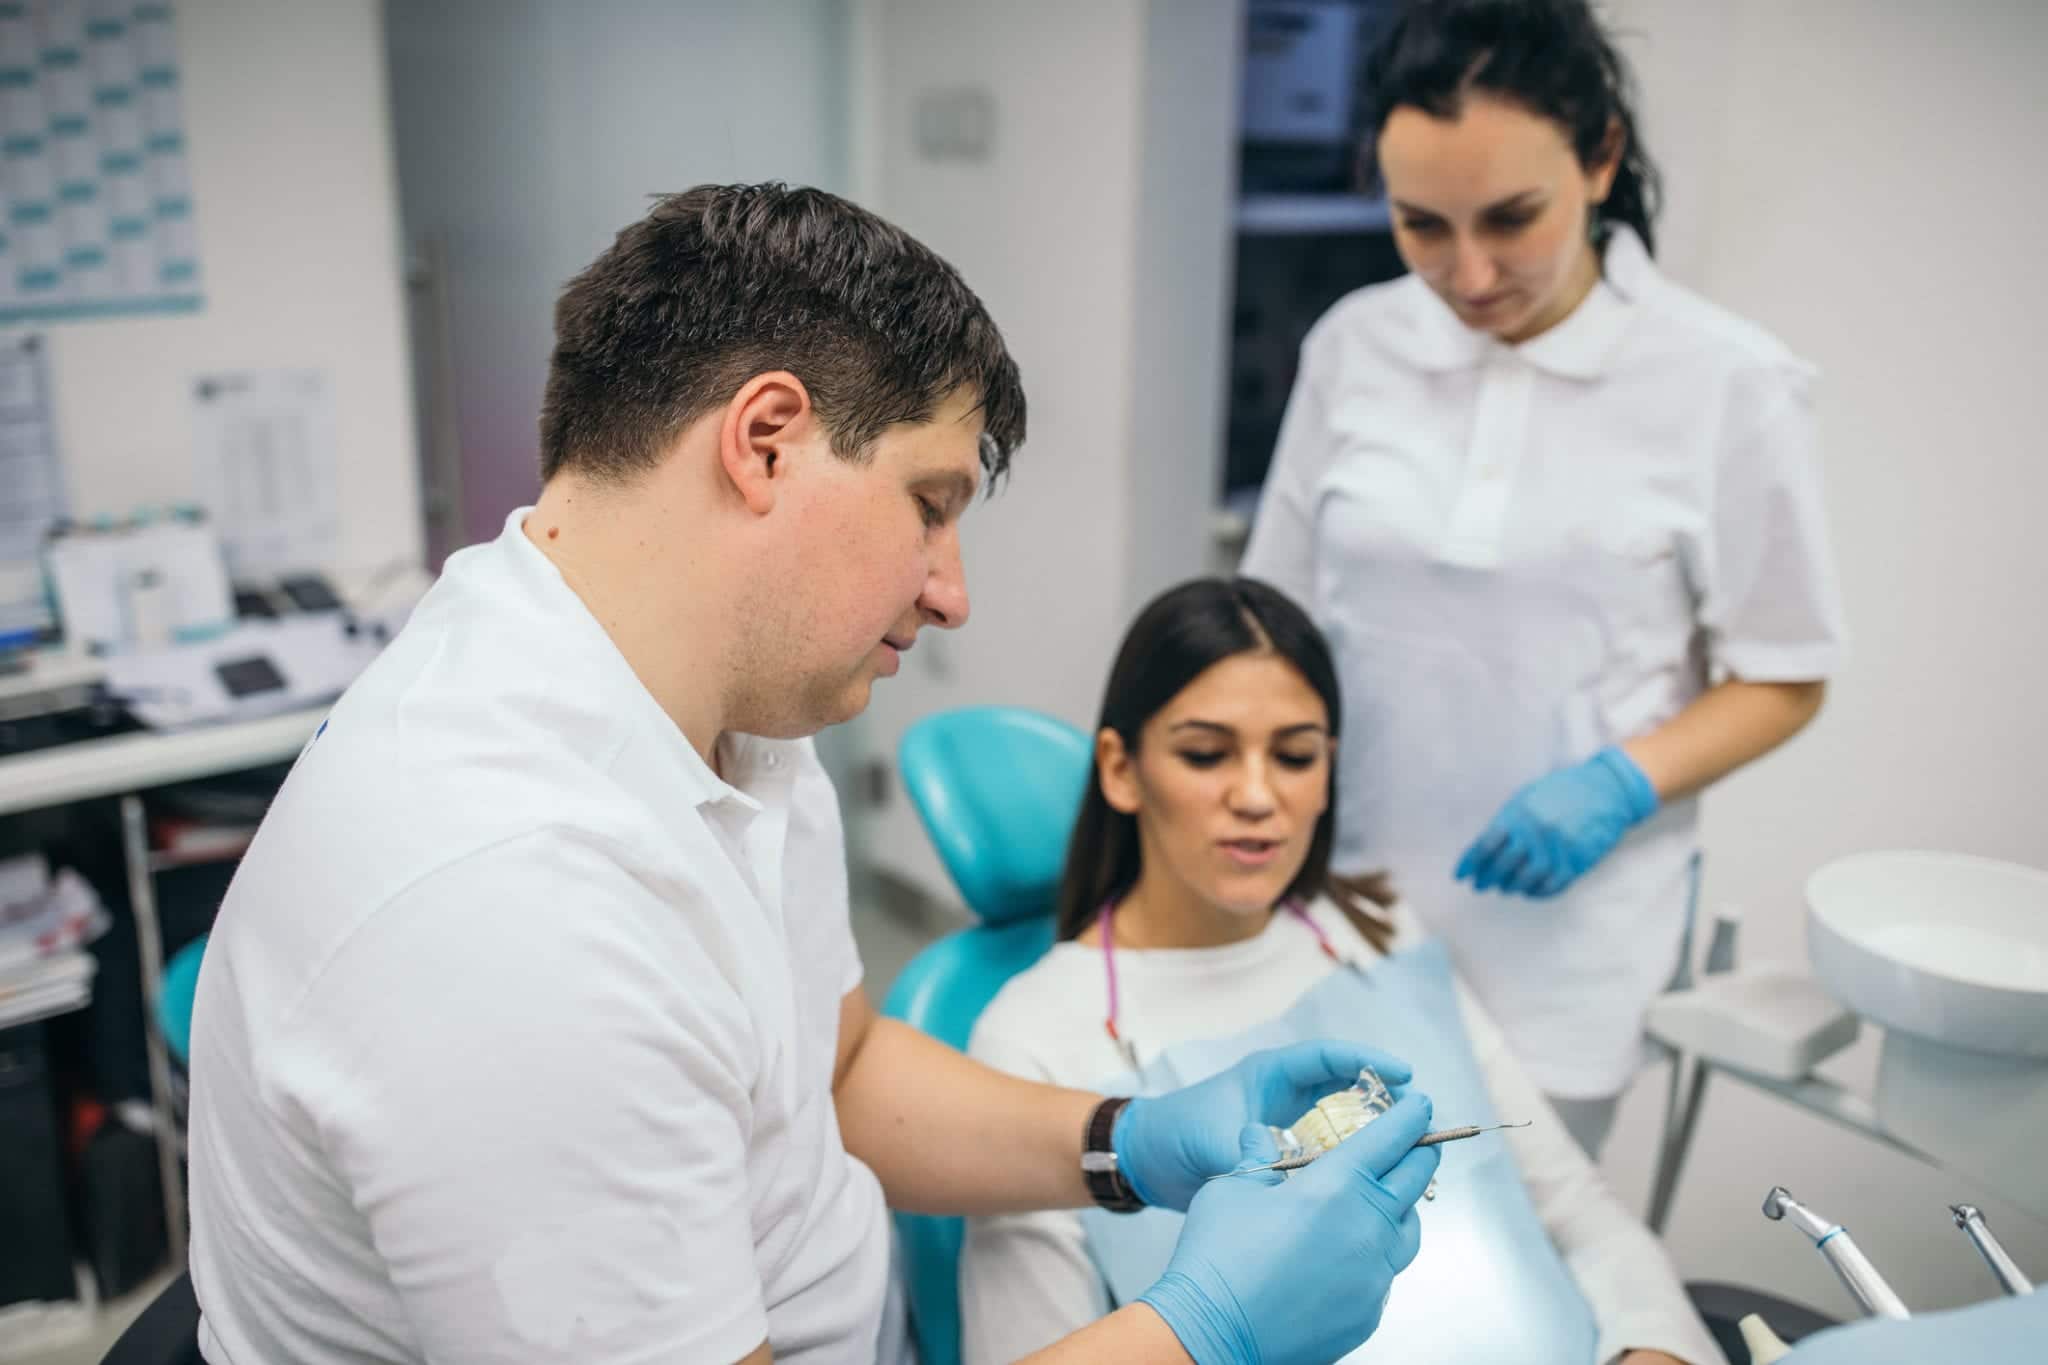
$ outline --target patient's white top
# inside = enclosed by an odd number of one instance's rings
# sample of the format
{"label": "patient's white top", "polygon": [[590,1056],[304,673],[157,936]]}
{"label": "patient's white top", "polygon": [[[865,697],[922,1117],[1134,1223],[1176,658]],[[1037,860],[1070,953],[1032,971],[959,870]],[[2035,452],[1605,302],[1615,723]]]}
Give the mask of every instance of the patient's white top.
{"label": "patient's white top", "polygon": [[[1460,1016],[1498,1115],[1533,1118],[1533,1126],[1504,1133],[1538,1214],[1596,1317],[1603,1363],[1630,1349],[1660,1349],[1696,1365],[1722,1365],[1724,1358],[1693,1310],[1662,1244],[1622,1206],[1512,1054],[1500,1032],[1461,980],[1457,983]],[[1229,1037],[1282,1014],[1335,967],[1305,924],[1284,913],[1255,939],[1211,949],[1117,949],[1119,1030],[1147,1063],[1169,1046],[1192,1039]],[[1079,1213],[1054,1212],[969,1219],[959,1275],[965,1365],[991,1365],[1018,1360],[1107,1312],[1107,1295],[1088,1255]],[[1062,1085],[1091,1089],[1130,1072],[1129,1064],[1103,1028],[1108,1003],[1101,948],[1067,941],[1005,986],[980,1017],[970,1043],[971,1055],[1012,1073]],[[1369,974],[1379,959],[1339,910],[1320,901],[1309,912],[1342,956]],[[1396,949],[1421,933],[1406,910],[1395,909]]]}
{"label": "patient's white top", "polygon": [[739,1359],[768,1338],[779,1362],[872,1362],[889,1271],[886,1221],[877,1178],[844,1150],[830,1092],[841,998],[859,984],[835,796],[808,742],[729,739],[714,774],[644,688],[603,630],[521,529],[522,510],[497,541],[455,555],[404,631],[346,695],[296,765],[232,883],[208,949],[194,1021],[191,1260],[206,1359],[220,1365],[576,1361],[590,1365]]}

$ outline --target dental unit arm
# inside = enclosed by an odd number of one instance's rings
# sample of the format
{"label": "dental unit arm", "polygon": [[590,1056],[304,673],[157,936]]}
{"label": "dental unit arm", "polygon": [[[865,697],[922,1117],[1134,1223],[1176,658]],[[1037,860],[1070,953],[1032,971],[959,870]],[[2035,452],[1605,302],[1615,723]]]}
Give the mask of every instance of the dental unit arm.
{"label": "dental unit arm", "polygon": [[1968,1204],[1951,1205],[1951,1212],[1957,1225],[1970,1239],[1989,1266],[2006,1294],[2013,1296],[2031,1294],[2035,1287],[1992,1233],[1981,1212],[1976,1206]]}

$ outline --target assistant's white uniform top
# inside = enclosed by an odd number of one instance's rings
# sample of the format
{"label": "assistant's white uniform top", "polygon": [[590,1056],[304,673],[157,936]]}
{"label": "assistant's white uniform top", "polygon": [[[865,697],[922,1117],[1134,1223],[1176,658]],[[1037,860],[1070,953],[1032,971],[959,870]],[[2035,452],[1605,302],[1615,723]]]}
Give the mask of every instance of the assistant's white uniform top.
{"label": "assistant's white uniform top", "polygon": [[1670,803],[1561,897],[1548,901],[1477,894],[1451,878],[1458,856],[1520,785],[1666,722],[1714,680],[1811,681],[1835,669],[1844,635],[1814,447],[1810,369],[1767,334],[1663,278],[1634,233],[1618,228],[1606,248],[1604,278],[1567,320],[1517,347],[1468,328],[1415,276],[1349,294],[1309,334],[1242,570],[1294,595],[1330,636],[1344,688],[1336,865],[1349,872],[1384,867],[1438,935],[1546,1092],[1588,1099],[1617,1092],[1637,1066],[1645,1005],[1673,972],[1696,878],[1696,801]]}
{"label": "assistant's white uniform top", "polygon": [[836,799],[809,743],[737,739],[721,750],[722,780],[700,759],[551,564],[522,535],[518,512],[497,541],[456,554],[405,629],[341,701],[295,767],[232,883],[208,948],[193,1024],[192,1257],[206,1359],[220,1365],[571,1360],[595,1364],[737,1360],[768,1337],[779,1362],[874,1361],[890,1255],[879,1182],[843,1148],[831,1094],[840,998],[858,984]]}

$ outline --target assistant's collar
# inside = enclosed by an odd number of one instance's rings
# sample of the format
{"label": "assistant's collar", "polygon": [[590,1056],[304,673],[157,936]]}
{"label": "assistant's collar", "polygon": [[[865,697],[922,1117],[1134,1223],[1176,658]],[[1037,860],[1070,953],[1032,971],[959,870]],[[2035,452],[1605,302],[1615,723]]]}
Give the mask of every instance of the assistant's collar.
{"label": "assistant's collar", "polygon": [[1646,291],[1658,278],[1656,268],[1641,240],[1631,228],[1617,225],[1612,229],[1604,251],[1602,275],[1590,293],[1566,319],[1532,340],[1510,348],[1459,320],[1454,311],[1417,278],[1411,279],[1415,302],[1409,352],[1421,369],[1442,372],[1473,368],[1491,353],[1504,349],[1523,358],[1539,370],[1565,378],[1591,381],[1605,375]]}

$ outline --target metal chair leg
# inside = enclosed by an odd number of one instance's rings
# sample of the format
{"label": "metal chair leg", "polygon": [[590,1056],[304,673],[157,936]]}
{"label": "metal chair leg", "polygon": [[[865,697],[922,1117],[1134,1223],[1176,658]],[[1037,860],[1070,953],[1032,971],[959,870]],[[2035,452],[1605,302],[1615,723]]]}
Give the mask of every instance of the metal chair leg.
{"label": "metal chair leg", "polygon": [[131,905],[136,925],[145,1012],[145,1036],[171,1267],[182,1268],[186,1254],[186,1219],[179,1136],[172,1092],[169,1055],[159,1022],[164,964],[162,936],[157,912],[145,809],[141,796],[130,794],[120,798],[122,841]]}
{"label": "metal chair leg", "polygon": [[1679,1180],[1696,1130],[1709,1071],[1708,1063],[1696,1059],[1686,1068],[1682,1057],[1674,1056],[1667,1101],[1665,1122],[1646,1221],[1651,1230],[1660,1236],[1664,1232]]}

